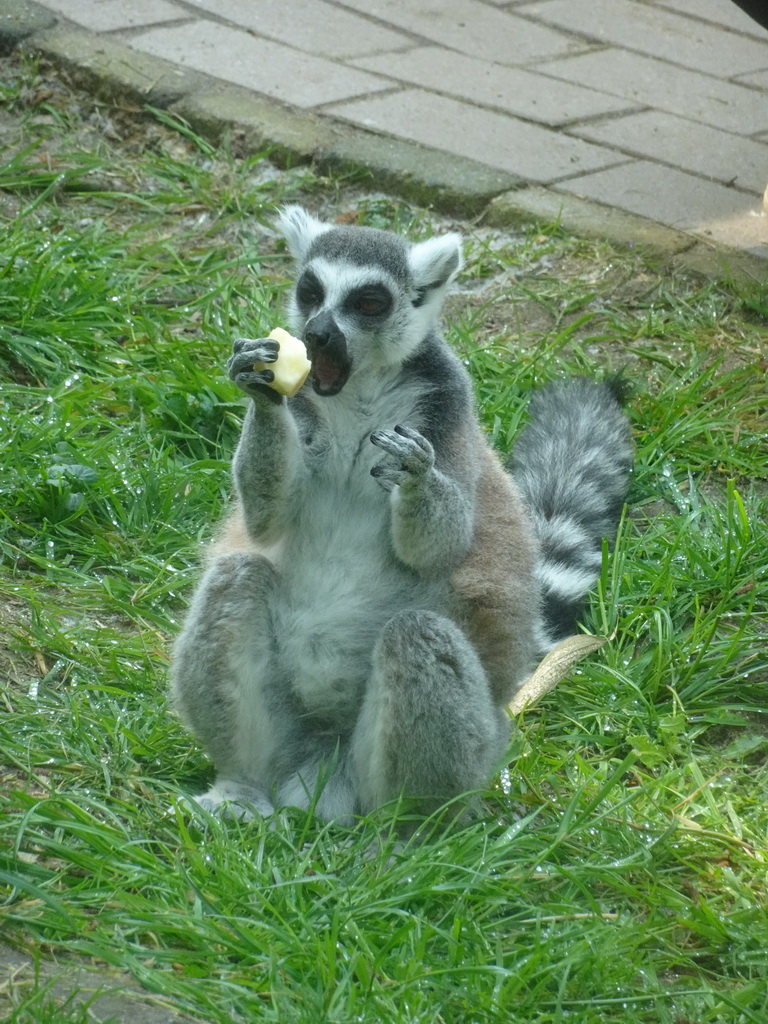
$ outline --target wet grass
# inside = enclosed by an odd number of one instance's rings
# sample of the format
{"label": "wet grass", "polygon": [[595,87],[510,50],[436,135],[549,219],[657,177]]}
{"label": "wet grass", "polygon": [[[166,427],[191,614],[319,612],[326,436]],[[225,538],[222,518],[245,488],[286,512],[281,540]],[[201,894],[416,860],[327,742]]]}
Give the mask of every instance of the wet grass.
{"label": "wet grass", "polygon": [[[484,424],[502,452],[511,449],[531,387],[564,373],[601,374],[622,365],[630,381],[638,461],[616,554],[608,557],[585,626],[614,638],[522,720],[509,753],[509,779],[488,790],[486,818],[461,830],[430,821],[423,841],[396,848],[387,815],[343,830],[287,810],[271,826],[189,818],[178,799],[208,778],[207,761],[170,715],[165,690],[168,648],[196,576],[200,545],[225,506],[242,405],[221,371],[231,339],[275,325],[287,282],[287,261],[269,226],[274,204],[291,199],[419,236],[441,226],[435,217],[346,183],[275,170],[264,157],[237,158],[147,114],[95,108],[30,62],[2,64],[6,151],[0,171],[0,448],[0,610],[5,622],[0,654],[0,935],[42,957],[78,955],[127,972],[152,991],[205,1022],[487,1021],[658,1024],[750,1024],[768,1017],[766,871],[768,820],[768,674],[766,292],[667,276],[636,253],[572,239],[550,224],[508,235],[467,227],[469,259],[451,308],[449,335],[473,372]],[[0,990],[0,1003],[16,1022],[86,1020],[83,1008],[22,976]]]}

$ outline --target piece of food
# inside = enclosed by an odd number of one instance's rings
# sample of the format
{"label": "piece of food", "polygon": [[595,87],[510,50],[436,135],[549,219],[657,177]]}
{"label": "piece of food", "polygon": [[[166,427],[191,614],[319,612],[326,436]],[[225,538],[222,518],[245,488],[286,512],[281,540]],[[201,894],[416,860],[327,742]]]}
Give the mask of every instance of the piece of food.
{"label": "piece of food", "polygon": [[254,370],[258,371],[269,369],[275,374],[274,379],[268,386],[286,397],[295,397],[309,375],[311,364],[306,355],[306,349],[302,341],[280,328],[276,328],[267,336],[279,343],[278,359],[272,363],[254,363]]}

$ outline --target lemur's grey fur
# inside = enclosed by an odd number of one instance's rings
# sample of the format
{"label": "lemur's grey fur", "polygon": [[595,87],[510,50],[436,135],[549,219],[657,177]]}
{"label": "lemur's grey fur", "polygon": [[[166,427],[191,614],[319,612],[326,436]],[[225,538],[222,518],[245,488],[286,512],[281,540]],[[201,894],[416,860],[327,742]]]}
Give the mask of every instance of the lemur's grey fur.
{"label": "lemur's grey fur", "polygon": [[295,399],[283,399],[266,386],[272,373],[252,366],[276,359],[277,344],[267,339],[236,340],[228,374],[251,399],[234,461],[236,508],[215,545],[175,650],[172,672],[175,702],[184,720],[203,742],[217,769],[216,783],[198,802],[212,811],[228,800],[242,813],[269,813],[275,804],[314,807],[322,817],[348,821],[404,794],[424,810],[486,784],[507,743],[510,725],[505,706],[543,648],[549,647],[566,624],[539,604],[540,589],[572,613],[597,574],[602,533],[613,534],[624,493],[631,447],[627,425],[615,397],[605,387],[583,382],[542,392],[519,443],[516,468],[529,509],[485,440],[475,415],[468,376],[439,333],[438,320],[446,289],[461,265],[460,238],[452,234],[411,245],[387,231],[326,225],[295,205],[284,210],[279,222],[298,267],[289,325],[306,342],[313,372]]}
{"label": "lemur's grey fur", "polygon": [[628,420],[622,410],[627,385],[617,376],[598,386],[582,378],[554,384],[534,393],[529,406],[531,419],[516,441],[510,468],[529,510],[540,547],[535,572],[541,593],[541,619],[537,625],[538,646],[543,649],[572,634],[584,601],[601,568],[603,538],[613,539],[626,495],[633,452]]}

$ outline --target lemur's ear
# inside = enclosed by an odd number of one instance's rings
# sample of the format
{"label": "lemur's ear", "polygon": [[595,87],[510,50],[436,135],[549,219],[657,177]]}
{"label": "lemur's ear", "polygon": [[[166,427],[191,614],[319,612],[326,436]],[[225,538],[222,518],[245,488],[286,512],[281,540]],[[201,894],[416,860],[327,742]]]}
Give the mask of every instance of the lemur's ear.
{"label": "lemur's ear", "polygon": [[285,238],[291,253],[297,261],[302,261],[316,237],[330,229],[330,225],[324,224],[305,209],[299,205],[288,205],[280,210],[277,220],[277,226]]}
{"label": "lemur's ear", "polygon": [[463,264],[463,259],[460,235],[455,232],[440,236],[436,236],[423,242],[412,245],[409,251],[408,260],[414,284],[417,290],[421,292],[445,286],[460,269]]}

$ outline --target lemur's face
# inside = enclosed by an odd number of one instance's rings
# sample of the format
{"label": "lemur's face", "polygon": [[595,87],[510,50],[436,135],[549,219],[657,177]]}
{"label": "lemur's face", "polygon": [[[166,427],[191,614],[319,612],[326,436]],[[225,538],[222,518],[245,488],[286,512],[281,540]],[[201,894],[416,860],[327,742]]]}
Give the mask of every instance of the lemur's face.
{"label": "lemur's face", "polygon": [[294,298],[294,307],[312,365],[311,382],[316,393],[327,397],[337,394],[345,385],[353,369],[384,367],[402,362],[403,353],[398,341],[408,330],[411,304],[404,293],[403,286],[374,266],[359,267],[342,260],[331,261],[319,255],[306,265],[298,278]]}
{"label": "lemur's face", "polygon": [[300,207],[287,207],[279,220],[300,269],[290,305],[292,331],[304,340],[312,366],[310,381],[316,394],[327,397],[340,393],[352,375],[378,373],[401,365],[413,353],[436,322],[447,285],[461,263],[460,241],[455,234],[412,245],[393,233],[367,228],[338,227],[321,223]]}

